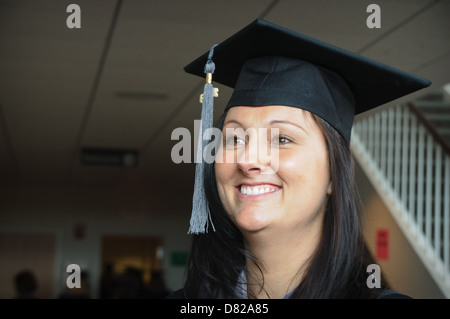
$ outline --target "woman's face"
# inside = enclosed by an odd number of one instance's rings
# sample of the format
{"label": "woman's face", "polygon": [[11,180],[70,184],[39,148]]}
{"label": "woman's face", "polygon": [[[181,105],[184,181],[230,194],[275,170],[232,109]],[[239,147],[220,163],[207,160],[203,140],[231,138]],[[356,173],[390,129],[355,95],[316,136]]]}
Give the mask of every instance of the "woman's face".
{"label": "woman's face", "polygon": [[[331,188],[327,148],[323,133],[309,112],[294,107],[280,106],[246,107],[231,107],[225,119],[222,132],[223,139],[217,154],[215,166],[217,186],[221,201],[226,211],[239,229],[243,232],[255,232],[265,230],[273,230],[286,234],[292,231],[306,230],[312,227],[321,227],[328,195],[331,194]],[[243,132],[247,131],[247,137]]]}

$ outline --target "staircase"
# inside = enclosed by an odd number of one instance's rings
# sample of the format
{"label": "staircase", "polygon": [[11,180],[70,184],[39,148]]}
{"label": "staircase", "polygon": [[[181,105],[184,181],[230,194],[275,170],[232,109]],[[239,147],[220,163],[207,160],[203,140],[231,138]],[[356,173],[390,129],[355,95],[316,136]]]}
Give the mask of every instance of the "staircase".
{"label": "staircase", "polygon": [[450,149],[450,95],[444,90],[440,90],[431,94],[430,94],[411,103],[411,107],[416,109],[413,111],[420,117],[422,121],[438,140],[441,139],[440,143],[445,144],[447,149]]}
{"label": "staircase", "polygon": [[404,105],[398,105],[356,120],[353,128],[351,148],[354,156],[386,204],[397,223],[445,296],[450,299],[450,128],[450,98],[447,92],[443,89]]}

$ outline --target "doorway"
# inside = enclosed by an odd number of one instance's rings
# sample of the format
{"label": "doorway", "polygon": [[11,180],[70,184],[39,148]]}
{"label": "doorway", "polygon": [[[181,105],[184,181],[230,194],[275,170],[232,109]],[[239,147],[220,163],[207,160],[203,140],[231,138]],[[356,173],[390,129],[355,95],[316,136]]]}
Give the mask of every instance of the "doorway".
{"label": "doorway", "polygon": [[162,261],[163,257],[162,238],[153,236],[128,236],[106,235],[102,237],[102,250],[100,276],[101,280],[99,297],[103,299],[123,299],[152,298],[156,288],[162,294],[167,293],[162,275]]}

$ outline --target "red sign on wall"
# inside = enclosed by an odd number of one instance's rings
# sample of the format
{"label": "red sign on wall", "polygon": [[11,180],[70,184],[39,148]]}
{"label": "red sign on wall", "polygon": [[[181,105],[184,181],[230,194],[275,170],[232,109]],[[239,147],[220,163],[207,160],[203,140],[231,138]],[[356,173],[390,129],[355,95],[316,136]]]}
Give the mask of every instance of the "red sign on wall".
{"label": "red sign on wall", "polygon": [[378,259],[387,260],[389,255],[388,252],[389,234],[389,230],[387,229],[377,229],[376,236],[376,258]]}

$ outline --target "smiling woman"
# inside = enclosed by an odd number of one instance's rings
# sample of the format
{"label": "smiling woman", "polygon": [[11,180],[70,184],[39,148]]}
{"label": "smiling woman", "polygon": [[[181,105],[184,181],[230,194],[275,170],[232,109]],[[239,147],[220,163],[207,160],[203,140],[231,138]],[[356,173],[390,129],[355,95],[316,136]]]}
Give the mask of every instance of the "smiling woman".
{"label": "smiling woman", "polygon": [[[172,298],[409,298],[388,288],[383,281],[368,285],[368,268],[373,262],[364,241],[354,179],[353,159],[349,146],[354,115],[429,85],[428,81],[307,37],[262,20],[258,20],[215,47],[214,58],[217,68],[215,75],[216,81],[234,88],[233,94],[216,126],[223,134],[214,163],[204,163],[204,190],[207,202],[206,212],[193,211],[193,218],[210,219],[214,226],[212,231],[195,230],[187,277],[184,288],[172,294]],[[186,71],[201,76],[201,66],[211,59],[211,51],[187,66]]]}
{"label": "smiling woman", "polygon": [[[233,147],[219,147],[217,158],[229,152],[236,153],[236,161],[230,162],[217,163],[215,168],[219,195],[222,203],[229,216],[242,232],[251,232],[264,233],[270,236],[277,234],[284,234],[288,236],[290,230],[296,229],[296,234],[304,234],[302,224],[309,222],[321,223],[327,197],[331,189],[325,140],[319,126],[313,121],[307,121],[301,109],[283,106],[264,106],[260,107],[234,107],[228,112],[223,130],[230,126],[236,126],[240,118],[244,129],[251,128],[274,128],[268,124],[277,118],[277,123],[288,123],[291,119],[293,124],[276,124],[279,135],[269,139],[270,147],[261,147],[268,142],[259,136],[249,136],[248,146],[255,139],[260,139],[257,143],[259,147],[254,147],[256,152],[262,148],[277,148],[276,157],[272,151],[270,161],[265,161],[259,157],[259,153],[251,160],[240,159],[247,154],[250,159],[251,155],[245,152],[245,142]],[[277,162],[276,171],[272,166],[272,162]],[[297,211],[300,206],[302,211]],[[228,136],[224,134],[227,141]]]}
{"label": "smiling woman", "polygon": [[[207,259],[210,268],[212,259],[206,256],[219,250],[231,272],[239,273],[234,284],[230,285],[227,294],[221,297],[240,298],[366,298],[381,292],[367,289],[366,282],[367,277],[366,268],[371,261],[363,239],[360,218],[356,203],[356,194],[353,181],[353,163],[349,148],[340,134],[322,119],[306,111],[286,106],[266,106],[262,107],[234,107],[219,120],[218,127],[222,126],[223,121],[233,116],[247,114],[246,119],[264,118],[268,120],[274,116],[279,119],[286,118],[297,123],[303,129],[290,125],[279,125],[280,136],[285,135],[291,139],[276,146],[279,150],[279,170],[272,170],[270,163],[252,162],[219,163],[207,166],[207,194],[217,231],[194,237],[191,264]],[[185,294],[210,299],[212,294],[200,284],[192,268],[192,283],[189,277],[185,287]],[[254,189],[260,185],[274,189],[268,193],[247,195],[241,192],[241,188]],[[230,151],[220,147],[217,155]],[[347,287],[347,282],[352,282],[352,290]],[[205,274],[213,270],[204,268]],[[254,116],[259,113],[266,116]],[[221,236],[227,239],[222,241]]]}
{"label": "smiling woman", "polygon": [[[332,188],[330,178],[326,142],[319,126],[315,121],[307,121],[303,110],[285,106],[265,106],[261,107],[234,107],[227,113],[226,122],[230,119],[242,119],[245,127],[266,127],[267,123],[275,119],[280,123],[291,120],[293,124],[277,124],[280,135],[270,139],[271,148],[278,148],[278,158],[273,158],[278,164],[278,169],[274,170],[271,165],[272,161],[263,162],[256,157],[256,161],[239,161],[241,154],[237,154],[238,160],[234,163],[216,163],[215,170],[219,197],[228,215],[246,239],[246,249],[257,257],[264,270],[265,289],[251,292],[258,297],[267,297],[280,298],[300,283],[301,274],[294,265],[303,265],[319,244],[326,204]],[[217,157],[223,152],[235,152],[235,150],[221,147],[218,152]],[[249,264],[247,268],[254,268],[255,264]],[[268,143],[263,140],[257,144]],[[310,244],[301,246],[301,242]],[[259,283],[264,278],[258,278]],[[255,272],[256,268],[248,271]]]}

